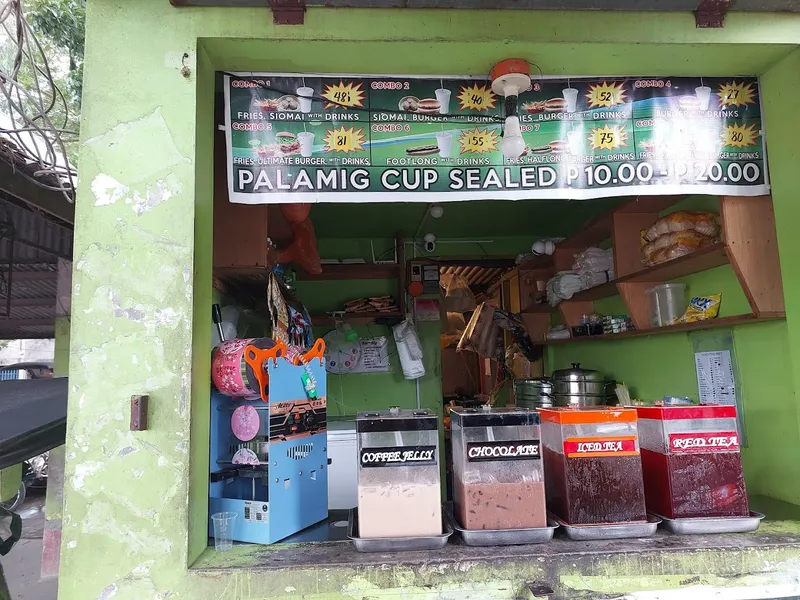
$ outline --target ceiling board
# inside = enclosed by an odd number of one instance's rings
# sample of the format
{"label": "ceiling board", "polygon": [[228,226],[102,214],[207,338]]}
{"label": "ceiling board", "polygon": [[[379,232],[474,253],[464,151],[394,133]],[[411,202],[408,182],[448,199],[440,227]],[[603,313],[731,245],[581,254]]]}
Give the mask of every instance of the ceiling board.
{"label": "ceiling board", "polygon": [[[626,198],[606,198],[604,199],[567,201],[563,200],[489,201],[451,202],[443,203],[444,215],[439,219],[427,218],[419,234],[433,233],[440,238],[469,238],[514,236],[541,237],[566,237],[590,220],[618,205]],[[417,231],[429,205],[418,203],[381,202],[344,204],[321,203],[313,206],[310,213],[318,239],[343,238],[392,238],[399,230],[411,238]]]}

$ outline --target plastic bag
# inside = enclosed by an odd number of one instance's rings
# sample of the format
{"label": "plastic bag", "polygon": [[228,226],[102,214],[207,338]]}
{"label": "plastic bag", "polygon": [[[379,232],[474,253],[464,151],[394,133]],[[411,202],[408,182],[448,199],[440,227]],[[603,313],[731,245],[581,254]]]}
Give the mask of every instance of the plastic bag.
{"label": "plastic bag", "polygon": [[718,315],[721,302],[721,293],[709,296],[699,296],[692,298],[686,312],[678,320],[679,323],[691,323],[714,318]]}
{"label": "plastic bag", "polygon": [[689,211],[678,211],[659,219],[643,233],[643,240],[646,242],[652,242],[661,236],[671,233],[683,231],[695,231],[700,234],[711,237],[718,235],[720,230],[719,224],[717,220],[717,215],[709,212]]}
{"label": "plastic bag", "polygon": [[393,327],[393,335],[398,350],[398,354],[405,379],[410,380],[417,379],[424,376],[426,372],[423,361],[423,353],[419,337],[415,327],[409,315],[404,321]]}
{"label": "plastic bag", "polygon": [[590,247],[579,254],[575,256],[574,262],[572,266],[573,270],[581,274],[601,272],[607,272],[613,270],[614,266],[612,249],[603,250],[595,247]]}
{"label": "plastic bag", "polygon": [[660,264],[676,258],[690,254],[698,249],[706,247],[714,243],[714,239],[706,236],[700,235],[695,232],[682,232],[674,239],[678,240],[670,246],[656,250],[651,253],[649,257],[644,259],[643,263],[648,266],[652,266]]}

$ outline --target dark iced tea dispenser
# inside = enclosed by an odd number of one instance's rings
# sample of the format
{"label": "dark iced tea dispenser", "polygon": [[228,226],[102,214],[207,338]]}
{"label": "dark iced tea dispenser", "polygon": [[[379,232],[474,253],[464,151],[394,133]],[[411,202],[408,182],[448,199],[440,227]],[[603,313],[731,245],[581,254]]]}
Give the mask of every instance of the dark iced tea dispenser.
{"label": "dark iced tea dispenser", "polygon": [[586,408],[563,408],[541,409],[543,458],[544,460],[547,506],[552,513],[570,525],[583,525],[611,523],[644,522],[646,515],[636,411],[632,409],[600,407]]}
{"label": "dark iced tea dispenser", "polygon": [[459,408],[451,410],[451,432],[453,452],[454,498],[456,516],[462,528],[470,530],[496,530],[541,528],[547,525],[545,502],[544,474],[540,451],[540,418],[536,410],[524,408],[491,408],[487,406],[480,409]]}
{"label": "dark iced tea dispenser", "polygon": [[708,405],[704,406],[659,406],[638,408],[640,438],[647,507],[649,511],[671,518],[747,516],[749,512],[741,459],[735,406]]}

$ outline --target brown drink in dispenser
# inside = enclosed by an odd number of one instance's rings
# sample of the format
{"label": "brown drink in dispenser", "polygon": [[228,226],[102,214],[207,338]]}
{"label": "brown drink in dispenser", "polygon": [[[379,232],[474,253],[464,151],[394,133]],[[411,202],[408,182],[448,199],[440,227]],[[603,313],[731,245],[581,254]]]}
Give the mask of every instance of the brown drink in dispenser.
{"label": "brown drink in dispenser", "polygon": [[582,409],[564,408],[541,409],[543,454],[546,477],[547,508],[569,525],[582,525],[646,521],[643,483],[637,431],[637,419],[635,410],[599,407]]}
{"label": "brown drink in dispenser", "polygon": [[541,528],[547,525],[543,468],[540,452],[540,419],[536,410],[523,408],[495,409],[485,407],[481,409],[452,409],[451,414],[451,433],[453,448],[454,500],[456,517],[462,528],[469,530],[499,530]]}
{"label": "brown drink in dispenser", "polygon": [[663,406],[638,408],[647,509],[668,518],[747,516],[749,511],[741,459],[735,406]]}

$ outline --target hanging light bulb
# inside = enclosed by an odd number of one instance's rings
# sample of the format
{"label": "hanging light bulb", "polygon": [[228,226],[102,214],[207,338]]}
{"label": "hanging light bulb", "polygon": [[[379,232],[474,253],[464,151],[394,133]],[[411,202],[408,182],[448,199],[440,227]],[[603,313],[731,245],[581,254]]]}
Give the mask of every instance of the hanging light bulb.
{"label": "hanging light bulb", "polygon": [[525,150],[526,144],[521,134],[520,122],[518,117],[514,115],[506,117],[501,145],[501,151],[504,156],[509,159],[515,159],[520,157]]}
{"label": "hanging light bulb", "polygon": [[508,159],[518,159],[525,151],[526,145],[521,133],[520,123],[518,115],[518,95],[530,88],[531,82],[529,64],[525,59],[508,59],[496,64],[491,70],[492,90],[505,98],[504,109],[505,120],[503,131],[503,138],[500,146],[502,154]]}

